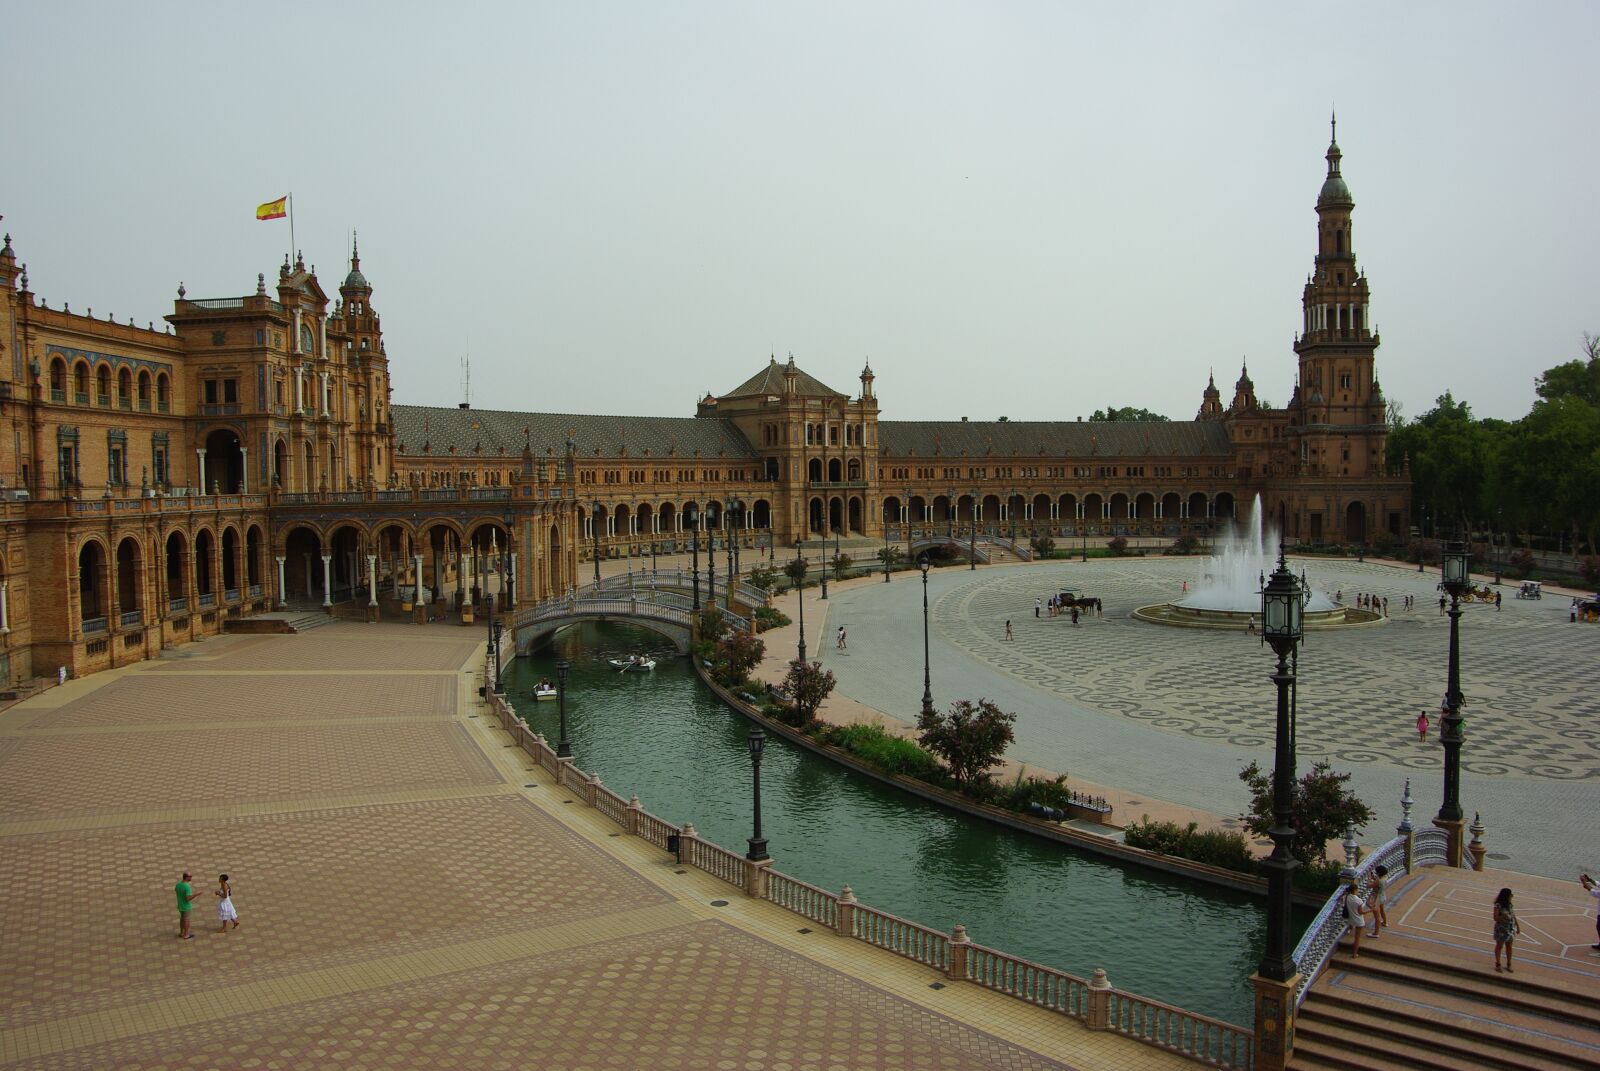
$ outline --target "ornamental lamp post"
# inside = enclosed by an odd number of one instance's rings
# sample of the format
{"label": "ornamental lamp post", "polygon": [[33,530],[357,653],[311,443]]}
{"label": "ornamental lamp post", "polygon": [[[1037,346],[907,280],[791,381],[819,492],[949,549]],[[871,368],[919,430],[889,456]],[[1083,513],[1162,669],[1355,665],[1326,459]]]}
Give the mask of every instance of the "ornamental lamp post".
{"label": "ornamental lamp post", "polygon": [[743,524],[745,520],[745,504],[742,498],[735,497],[731,504],[735,511],[734,536],[732,543],[733,547],[733,567],[730,576],[730,584],[741,575],[740,550],[738,533],[743,530]]}
{"label": "ornamental lamp post", "polygon": [[697,611],[701,608],[700,599],[698,564],[698,513],[696,512],[690,517],[691,533],[693,610]]}
{"label": "ornamental lamp post", "polygon": [[1007,505],[1007,510],[1009,525],[1009,537],[1014,544],[1016,536],[1016,504],[1020,497],[1018,490],[1013,487]]}
{"label": "ornamental lamp post", "polygon": [[1262,639],[1276,655],[1276,667],[1270,678],[1277,690],[1273,784],[1273,824],[1269,830],[1274,849],[1262,865],[1268,879],[1266,945],[1255,977],[1257,1050],[1262,1066],[1284,1068],[1292,1054],[1292,1025],[1296,970],[1292,924],[1292,875],[1298,864],[1291,852],[1294,836],[1292,802],[1295,758],[1290,725],[1290,690],[1296,675],[1290,664],[1303,635],[1303,597],[1297,577],[1288,569],[1281,544],[1278,565],[1262,589]]}
{"label": "ornamental lamp post", "polygon": [[890,555],[888,517],[880,515],[880,519],[883,535],[883,548],[882,557],[885,583],[890,583]]}
{"label": "ornamental lamp post", "polygon": [[485,611],[488,647],[488,655],[495,669],[493,689],[494,694],[504,694],[499,679],[498,632],[495,626],[495,595],[491,593],[485,593]]}
{"label": "ornamental lamp post", "polygon": [[975,571],[976,530],[982,506],[978,488],[974,488],[972,493],[973,503],[970,532],[971,536],[969,543],[969,571]]}
{"label": "ornamental lamp post", "polygon": [[748,746],[751,758],[753,777],[753,836],[749,838],[746,858],[756,863],[770,859],[767,849],[767,841],[762,832],[761,814],[760,767],[767,735],[759,725],[751,728],[748,735]]}
{"label": "ornamental lamp post", "polygon": [[908,486],[905,493],[905,502],[903,513],[906,530],[906,555],[909,563],[913,552],[912,538],[911,513],[912,491]]}
{"label": "ornamental lamp post", "polygon": [[797,661],[802,664],[806,662],[806,649],[803,610],[803,583],[807,567],[803,553],[803,540],[796,540],[797,557],[792,566],[794,573],[793,578],[797,595],[798,617],[799,624]]}
{"label": "ornamental lamp post", "polygon": [[918,558],[918,566],[921,573],[923,589],[924,663],[924,690],[921,703],[922,714],[932,717],[934,711],[931,688],[929,649],[928,580],[930,566],[928,556],[925,552]]}
{"label": "ornamental lamp post", "polygon": [[591,519],[591,525],[594,547],[594,582],[597,594],[601,585],[600,560],[600,512],[603,504],[597,500],[593,504]]}
{"label": "ornamental lamp post", "polygon": [[951,487],[947,493],[947,536],[953,539],[955,535],[955,527],[954,523],[958,511],[955,488]]}
{"label": "ornamental lamp post", "polygon": [[1459,600],[1470,584],[1470,561],[1466,545],[1461,540],[1451,540],[1444,545],[1442,552],[1442,585],[1451,598],[1448,612],[1450,627],[1447,684],[1440,738],[1445,751],[1444,799],[1434,825],[1444,828],[1449,836],[1447,862],[1452,868],[1461,866],[1464,814],[1460,801],[1460,751],[1462,743],[1461,710],[1464,701],[1459,678],[1459,622],[1461,615]]}
{"label": "ornamental lamp post", "polygon": [[570,664],[568,660],[562,659],[556,663],[556,670],[558,690],[559,732],[557,751],[557,758],[572,758],[572,751],[567,729],[565,697],[565,689],[570,671]]}

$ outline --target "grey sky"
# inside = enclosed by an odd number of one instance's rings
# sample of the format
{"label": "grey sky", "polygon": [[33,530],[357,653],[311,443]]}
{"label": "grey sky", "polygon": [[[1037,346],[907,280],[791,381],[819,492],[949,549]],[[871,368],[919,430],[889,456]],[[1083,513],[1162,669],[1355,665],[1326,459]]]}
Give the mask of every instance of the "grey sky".
{"label": "grey sky", "polygon": [[1227,394],[1245,355],[1260,396],[1281,406],[1291,392],[1300,291],[1310,267],[1330,105],[1338,105],[1345,174],[1356,199],[1355,250],[1372,286],[1381,383],[1412,417],[1448,387],[1483,415],[1517,417],[1531,404],[1536,373],[1577,353],[1582,332],[1600,330],[1594,295],[1597,96],[1592,78],[1600,5],[1102,3],[87,5],[6,3],[1,212],[40,297],[143,322],[167,314],[180,279],[196,297],[246,294],[284,259],[288,224],[255,222],[254,206],[293,190],[298,244],[331,290],[344,275],[348,230],[356,227],[401,402],[451,404],[460,399],[460,358],[470,351],[475,406],[687,416],[698,393],[732,388],[775,352],[846,392],[870,356],[886,418],[1069,419],[1115,403],[1192,418],[1210,367]]}

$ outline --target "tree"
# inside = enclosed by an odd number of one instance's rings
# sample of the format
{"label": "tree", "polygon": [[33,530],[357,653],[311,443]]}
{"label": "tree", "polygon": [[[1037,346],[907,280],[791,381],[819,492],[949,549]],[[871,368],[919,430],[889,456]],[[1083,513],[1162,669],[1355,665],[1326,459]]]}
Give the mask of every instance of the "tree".
{"label": "tree", "polygon": [[1170,418],[1142,408],[1110,406],[1102,410],[1096,410],[1090,419],[1094,421],[1110,422],[1125,421],[1168,422]]}
{"label": "tree", "polygon": [[[1328,762],[1318,762],[1291,785],[1290,821],[1296,835],[1290,852],[1305,865],[1326,860],[1326,843],[1341,839],[1348,828],[1359,832],[1373,817],[1372,810],[1345,787],[1352,775],[1333,773]],[[1249,788],[1251,795],[1250,813],[1241,816],[1249,832],[1262,837],[1268,836],[1274,823],[1272,776],[1253,761],[1239,773],[1240,778]]]}
{"label": "tree", "polygon": [[904,550],[898,546],[890,545],[880,549],[875,556],[883,563],[886,570],[892,570],[904,557]]}
{"label": "tree", "polygon": [[849,555],[841,552],[832,557],[832,566],[834,579],[842,581],[849,578],[853,571],[853,561]]}
{"label": "tree", "polygon": [[824,670],[819,663],[797,661],[790,662],[790,668],[781,686],[783,691],[790,697],[790,707],[796,726],[805,727],[813,721],[817,710],[835,686],[835,678],[831,671]]}
{"label": "tree", "polygon": [[778,574],[776,570],[766,565],[760,565],[752,569],[747,578],[749,583],[753,586],[770,591],[777,581]]}
{"label": "tree", "polygon": [[1049,558],[1054,551],[1056,546],[1054,539],[1048,535],[1041,535],[1030,538],[1030,545],[1038,558]]}
{"label": "tree", "polygon": [[699,636],[702,641],[714,644],[718,642],[728,630],[728,624],[723,618],[723,613],[721,609],[715,606],[705,606],[698,614]]}
{"label": "tree", "polygon": [[792,586],[797,589],[803,585],[808,571],[808,564],[803,557],[798,556],[785,565],[784,571]]}
{"label": "tree", "polygon": [[999,764],[1006,747],[1014,741],[1015,714],[1002,711],[993,701],[981,698],[976,702],[961,700],[953,704],[948,713],[925,711],[918,716],[919,744],[942,759],[959,787],[968,787],[988,776],[986,771]]}
{"label": "tree", "polygon": [[765,643],[751,632],[733,631],[718,644],[716,661],[725,666],[724,683],[736,685],[746,680],[753,669],[759,665],[765,653]]}

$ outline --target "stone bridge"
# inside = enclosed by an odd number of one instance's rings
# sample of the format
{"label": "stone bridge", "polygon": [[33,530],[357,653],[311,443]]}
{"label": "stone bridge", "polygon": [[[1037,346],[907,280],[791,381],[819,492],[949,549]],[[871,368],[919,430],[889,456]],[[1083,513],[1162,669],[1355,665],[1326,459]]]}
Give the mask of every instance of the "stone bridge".
{"label": "stone bridge", "polygon": [[[516,612],[512,621],[518,654],[526,654],[544,645],[561,629],[588,621],[624,621],[656,633],[672,641],[680,654],[688,654],[695,611],[690,597],[673,590],[618,592],[602,587],[601,591],[552,599]],[[751,622],[735,612],[724,616],[735,629],[748,630]]]}

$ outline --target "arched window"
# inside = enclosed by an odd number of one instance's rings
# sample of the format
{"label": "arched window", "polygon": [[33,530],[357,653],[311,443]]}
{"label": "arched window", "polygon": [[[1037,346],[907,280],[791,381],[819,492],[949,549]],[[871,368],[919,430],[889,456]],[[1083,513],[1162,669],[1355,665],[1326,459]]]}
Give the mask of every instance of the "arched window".
{"label": "arched window", "polygon": [[66,386],[67,378],[65,361],[58,357],[51,362],[50,369],[50,388],[52,401],[64,402],[66,398]]}
{"label": "arched window", "polygon": [[1335,228],[1335,249],[1336,253],[1344,253],[1344,234],[1343,229]]}
{"label": "arched window", "polygon": [[96,387],[97,393],[96,400],[98,405],[108,408],[111,404],[110,387],[110,371],[109,366],[102,364],[96,369]]}
{"label": "arched window", "polygon": [[158,375],[156,384],[157,392],[157,408],[159,412],[168,412],[170,405],[170,385],[168,375],[163,372]]}
{"label": "arched window", "polygon": [[149,411],[151,407],[151,378],[148,371],[141,370],[138,379],[138,408],[142,411]]}
{"label": "arched window", "polygon": [[126,368],[119,370],[118,379],[118,407],[126,409],[132,409],[132,373]]}
{"label": "arched window", "polygon": [[79,362],[74,368],[74,400],[76,404],[85,405],[89,403],[89,383],[90,371],[87,362]]}

